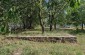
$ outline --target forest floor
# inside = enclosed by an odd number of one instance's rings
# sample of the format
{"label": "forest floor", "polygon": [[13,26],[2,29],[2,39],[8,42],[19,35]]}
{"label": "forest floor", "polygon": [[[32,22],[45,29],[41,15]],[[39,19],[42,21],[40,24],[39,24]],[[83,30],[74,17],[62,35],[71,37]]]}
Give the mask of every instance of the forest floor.
{"label": "forest floor", "polygon": [[[48,32],[48,36],[51,35],[73,35],[77,37],[77,43],[60,43],[46,42],[36,42],[25,40],[12,39],[8,40],[9,39],[3,39],[6,38],[2,36],[4,35],[0,35],[0,55],[85,55],[85,32],[80,32],[80,30],[77,34],[76,31],[70,29],[70,30],[65,29],[67,30],[62,29],[64,30],[50,31],[52,32],[47,31],[45,32],[46,34],[44,35],[47,35]],[[37,30],[32,31],[34,30],[29,30],[31,31],[28,30],[26,31],[17,33],[18,36],[19,34],[22,35],[29,35],[27,34],[35,36],[36,35],[40,33],[41,33],[38,29],[38,32],[34,32]],[[15,35],[14,33],[13,35]]]}

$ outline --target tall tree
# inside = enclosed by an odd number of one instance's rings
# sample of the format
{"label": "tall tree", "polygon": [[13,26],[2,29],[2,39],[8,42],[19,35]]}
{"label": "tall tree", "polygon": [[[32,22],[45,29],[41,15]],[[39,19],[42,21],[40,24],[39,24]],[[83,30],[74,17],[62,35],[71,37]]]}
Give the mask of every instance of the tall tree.
{"label": "tall tree", "polygon": [[84,30],[85,18],[85,4],[81,4],[80,8],[79,8],[80,20],[81,25],[81,29]]}
{"label": "tall tree", "polygon": [[42,29],[42,35],[44,32],[44,24],[42,16],[43,6],[43,4],[44,0],[40,0],[37,2],[39,2],[38,6],[39,12],[38,17],[39,15],[39,19],[40,25]]}
{"label": "tall tree", "polygon": [[72,8],[72,12],[71,13],[72,17],[71,20],[72,22],[76,27],[76,30],[78,30],[78,28],[77,25],[78,26],[80,22],[79,19],[80,21],[79,16],[79,11],[78,10],[80,6],[80,0],[69,0],[70,7]]}

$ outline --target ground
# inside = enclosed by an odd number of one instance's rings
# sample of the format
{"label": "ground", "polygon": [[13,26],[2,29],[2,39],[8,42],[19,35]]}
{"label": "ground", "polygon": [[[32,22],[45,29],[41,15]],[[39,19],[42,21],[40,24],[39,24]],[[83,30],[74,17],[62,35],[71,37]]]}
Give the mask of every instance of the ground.
{"label": "ground", "polygon": [[[67,35],[70,34],[76,36],[77,36],[77,43],[59,43],[57,42],[58,43],[48,42],[35,42],[26,40],[22,40],[12,39],[14,40],[3,39],[6,37],[2,37],[2,35],[1,34],[0,41],[0,55],[85,55],[85,32],[81,32],[77,33],[73,30],[56,30],[58,31],[54,31],[50,32],[50,36],[52,33],[56,33],[56,35],[62,35],[60,34],[65,35],[63,34]],[[27,34],[28,36],[28,34],[31,35],[36,34],[34,33],[29,32],[29,29],[28,31],[24,31],[25,35]],[[46,31],[46,33],[48,32],[50,31]],[[22,33],[18,33],[16,34],[20,34]],[[38,34],[40,33],[39,31]],[[28,33],[25,33],[26,32]]]}

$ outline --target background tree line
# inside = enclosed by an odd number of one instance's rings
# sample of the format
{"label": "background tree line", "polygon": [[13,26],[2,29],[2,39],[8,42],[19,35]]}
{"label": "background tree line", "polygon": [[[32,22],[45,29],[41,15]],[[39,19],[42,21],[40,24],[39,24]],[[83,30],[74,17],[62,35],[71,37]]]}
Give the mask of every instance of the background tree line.
{"label": "background tree line", "polygon": [[62,26],[66,24],[67,25],[71,25],[71,24],[75,26],[78,31],[78,26],[81,25],[83,31],[84,27],[83,29],[85,22],[85,1],[83,0],[0,0],[0,33],[7,33],[11,31],[12,29],[15,30],[18,28],[21,29],[19,28],[24,29],[33,29],[37,26],[40,25],[41,27],[42,33],[44,33],[45,27],[45,26],[49,27],[49,29],[51,32],[54,28],[56,31],[57,26],[56,28],[57,24],[58,24]]}

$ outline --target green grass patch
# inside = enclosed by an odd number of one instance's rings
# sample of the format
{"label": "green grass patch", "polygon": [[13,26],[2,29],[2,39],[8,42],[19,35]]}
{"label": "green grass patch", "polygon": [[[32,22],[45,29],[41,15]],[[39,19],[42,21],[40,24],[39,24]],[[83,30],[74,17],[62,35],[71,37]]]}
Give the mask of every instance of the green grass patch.
{"label": "green grass patch", "polygon": [[4,46],[0,47],[0,55],[12,55],[13,51],[17,48],[16,47],[14,44],[10,45],[11,44]]}

